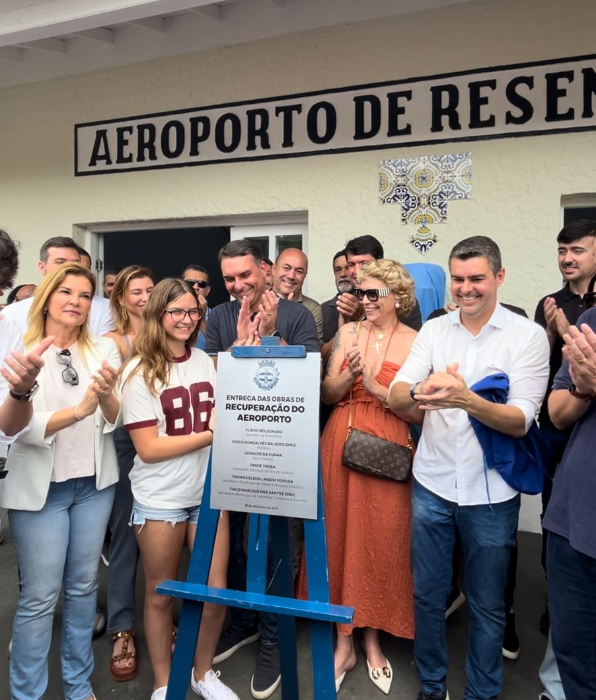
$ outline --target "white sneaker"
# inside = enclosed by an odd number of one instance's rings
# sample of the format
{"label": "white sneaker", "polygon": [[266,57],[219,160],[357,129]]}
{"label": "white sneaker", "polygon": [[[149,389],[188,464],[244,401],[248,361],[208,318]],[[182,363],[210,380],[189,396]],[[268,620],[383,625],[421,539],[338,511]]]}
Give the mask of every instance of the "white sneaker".
{"label": "white sneaker", "polygon": [[153,692],[150,700],[165,700],[166,698],[167,690],[167,686],[166,686],[155,689]]}
{"label": "white sneaker", "polygon": [[220,671],[215,672],[212,670],[208,671],[203,682],[195,680],[194,667],[191,673],[191,687],[194,692],[206,700],[239,700],[238,695],[219,680]]}

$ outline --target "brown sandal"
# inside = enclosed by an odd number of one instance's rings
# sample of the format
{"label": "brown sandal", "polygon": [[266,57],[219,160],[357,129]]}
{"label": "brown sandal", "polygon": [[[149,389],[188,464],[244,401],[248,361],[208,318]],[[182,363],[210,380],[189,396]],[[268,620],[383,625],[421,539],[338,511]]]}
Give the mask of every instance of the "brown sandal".
{"label": "brown sandal", "polygon": [[[132,680],[137,675],[138,667],[136,655],[136,650],[129,652],[128,649],[129,639],[134,638],[134,630],[130,629],[116,633],[112,637],[113,645],[118,639],[122,639],[123,643],[121,653],[111,657],[110,668],[110,672],[113,679],[119,682]],[[115,666],[115,663],[129,659],[133,659],[133,666],[120,668]]]}

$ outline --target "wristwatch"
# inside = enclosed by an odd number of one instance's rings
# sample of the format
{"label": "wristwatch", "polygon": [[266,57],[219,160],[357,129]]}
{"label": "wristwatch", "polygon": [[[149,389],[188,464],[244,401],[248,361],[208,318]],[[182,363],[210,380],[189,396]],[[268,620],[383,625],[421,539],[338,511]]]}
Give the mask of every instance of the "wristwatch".
{"label": "wristwatch", "polygon": [[586,401],[590,401],[596,397],[594,395],[581,393],[582,392],[577,391],[576,385],[573,383],[571,383],[568,390],[571,395],[575,398],[580,399]]}
{"label": "wristwatch", "polygon": [[411,385],[410,390],[410,396],[413,401],[417,401],[417,399],[415,398],[416,390],[415,392],[417,385],[418,387],[418,383],[415,383]]}
{"label": "wristwatch", "polygon": [[31,389],[25,394],[21,395],[14,393],[11,389],[9,392],[10,397],[18,401],[26,401],[26,402],[30,401],[38,390],[40,386],[36,380]]}

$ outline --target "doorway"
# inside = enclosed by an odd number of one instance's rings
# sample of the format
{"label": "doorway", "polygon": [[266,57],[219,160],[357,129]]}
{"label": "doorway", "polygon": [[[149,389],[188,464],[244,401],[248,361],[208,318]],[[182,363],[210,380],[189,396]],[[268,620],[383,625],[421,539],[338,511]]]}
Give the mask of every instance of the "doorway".
{"label": "doorway", "polygon": [[158,281],[167,277],[180,277],[185,267],[191,264],[201,265],[208,270],[211,288],[209,296],[209,304],[211,308],[229,300],[222,278],[218,261],[218,251],[230,241],[230,227],[211,227],[209,228],[162,228],[158,230],[132,230],[115,231],[102,235],[104,269],[114,269],[119,270],[129,265],[136,264],[151,268]]}

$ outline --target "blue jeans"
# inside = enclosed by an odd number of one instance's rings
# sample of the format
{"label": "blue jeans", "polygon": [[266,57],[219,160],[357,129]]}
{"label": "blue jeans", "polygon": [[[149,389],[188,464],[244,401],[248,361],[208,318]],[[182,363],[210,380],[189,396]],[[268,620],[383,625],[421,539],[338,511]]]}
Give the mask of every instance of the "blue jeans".
{"label": "blue jeans", "polygon": [[452,581],[452,564],[457,532],[461,539],[464,556],[466,591],[469,608],[469,638],[466,665],[467,684],[463,696],[464,700],[492,700],[498,696],[502,683],[502,644],[505,627],[505,588],[508,568],[517,530],[520,502],[519,495],[510,500],[492,505],[462,506],[438,497],[414,480],[412,495],[412,524],[411,561],[414,583],[415,632],[414,655],[423,693],[432,698],[445,698],[448,665],[445,620],[446,604]]}
{"label": "blue jeans", "polygon": [[596,700],[596,559],[574,549],[566,538],[550,531],[547,546],[547,564],[552,643],[565,694],[566,700]]}
{"label": "blue jeans", "polygon": [[543,686],[542,694],[549,700],[566,700],[555,656],[552,647],[552,639],[551,634],[549,631],[547,647],[544,658],[539,669],[539,676]]}
{"label": "blue jeans", "polygon": [[46,502],[41,511],[9,510],[9,519],[17,553],[20,574],[21,592],[14,617],[12,654],[10,661],[10,700],[40,700],[46,691],[48,680],[48,659],[55,607],[62,587],[64,591],[61,642],[61,662],[65,700],[85,700],[93,694],[90,678],[93,669],[92,636],[96,613],[97,571],[106,528],[114,497],[114,486],[97,491],[94,476],[50,484]]}

